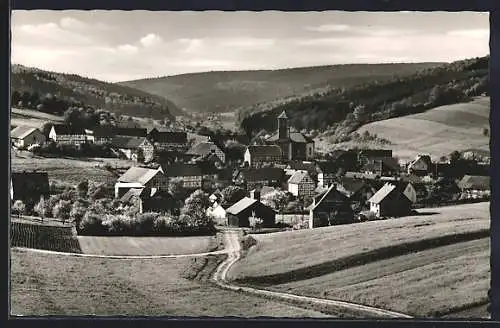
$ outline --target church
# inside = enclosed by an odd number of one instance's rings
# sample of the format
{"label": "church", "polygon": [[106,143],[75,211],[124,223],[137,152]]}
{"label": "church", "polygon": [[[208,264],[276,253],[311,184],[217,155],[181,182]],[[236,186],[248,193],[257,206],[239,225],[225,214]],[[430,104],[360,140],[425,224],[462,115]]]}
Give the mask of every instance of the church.
{"label": "church", "polygon": [[314,156],[314,141],[310,138],[302,134],[292,127],[289,126],[288,117],[284,110],[278,117],[278,130],[265,141],[268,143],[278,145],[281,149],[283,154],[283,158],[285,161],[306,160],[311,160]]}

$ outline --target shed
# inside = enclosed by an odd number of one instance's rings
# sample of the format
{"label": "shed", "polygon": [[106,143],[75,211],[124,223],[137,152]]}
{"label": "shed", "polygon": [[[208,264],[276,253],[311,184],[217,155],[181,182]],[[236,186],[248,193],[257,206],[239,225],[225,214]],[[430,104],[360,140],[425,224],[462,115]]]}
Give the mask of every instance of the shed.
{"label": "shed", "polygon": [[226,209],[227,217],[227,221],[229,226],[240,227],[249,227],[250,223],[249,218],[254,217],[259,218],[263,220],[262,227],[273,227],[275,223],[276,212],[270,207],[265,205],[258,200],[247,197],[245,197],[230,207]]}

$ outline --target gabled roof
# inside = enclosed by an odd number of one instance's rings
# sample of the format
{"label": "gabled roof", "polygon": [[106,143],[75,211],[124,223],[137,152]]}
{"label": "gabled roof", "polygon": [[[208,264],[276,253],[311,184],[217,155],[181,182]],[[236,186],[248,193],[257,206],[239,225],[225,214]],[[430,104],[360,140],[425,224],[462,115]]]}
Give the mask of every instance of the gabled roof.
{"label": "gabled roof", "polygon": [[300,170],[307,171],[311,173],[315,173],[316,171],[316,165],[314,162],[294,161],[290,161],[287,167],[294,170]]}
{"label": "gabled roof", "polygon": [[318,173],[329,174],[333,174],[337,173],[339,168],[337,164],[335,162],[327,161],[321,161],[316,163]]}
{"label": "gabled roof", "polygon": [[108,127],[97,127],[90,129],[86,129],[87,134],[90,134],[99,137],[110,137],[114,136],[113,129],[114,128]]}
{"label": "gabled roof", "polygon": [[127,136],[142,137],[146,137],[147,135],[147,129],[145,128],[119,127],[114,127],[112,130],[113,134],[119,136]]}
{"label": "gabled roof", "polygon": [[200,156],[204,156],[212,153],[212,149],[220,149],[215,143],[211,142],[201,142],[196,144],[185,153],[189,155]]}
{"label": "gabled roof", "polygon": [[39,129],[36,128],[27,126],[18,126],[12,130],[11,131],[11,138],[14,139],[23,139],[35,131]]}
{"label": "gabled roof", "polygon": [[288,119],[288,117],[285,110],[283,110],[283,111],[278,117],[278,119]]}
{"label": "gabled roof", "polygon": [[200,176],[203,174],[201,169],[198,165],[194,164],[176,163],[172,163],[174,164],[166,165],[162,168],[164,172],[167,177],[175,177],[196,176]]}
{"label": "gabled roof", "polygon": [[359,156],[368,157],[380,157],[378,158],[385,157],[392,157],[392,150],[390,149],[363,149],[359,151]]}
{"label": "gabled roof", "polygon": [[[309,137],[299,132],[295,129],[292,126],[289,130],[289,138],[292,142],[299,143],[312,143],[315,141]],[[266,139],[269,142],[273,142],[279,140],[279,132],[275,132],[275,133],[270,136],[270,137]]]}
{"label": "gabled roof", "polygon": [[485,190],[489,190],[490,188],[490,177],[488,176],[480,176],[466,175],[458,182],[458,186],[463,189]]}
{"label": "gabled roof", "polygon": [[259,169],[254,168],[242,169],[239,171],[243,176],[246,181],[261,181],[265,180],[269,181],[271,180],[275,180],[279,181],[283,179],[285,174],[283,169],[271,167],[267,167],[263,168],[257,168]]}
{"label": "gabled roof", "polygon": [[141,196],[144,190],[143,188],[131,188],[120,198],[120,202],[126,203],[130,202],[133,197],[136,196]]}
{"label": "gabled roof", "polygon": [[57,135],[82,135],[86,134],[84,128],[72,126],[64,124],[54,124],[53,127]]}
{"label": "gabled roof", "polygon": [[149,137],[155,142],[166,143],[177,143],[182,144],[187,143],[187,133],[185,132],[169,131],[160,131],[155,128],[149,133]]}
{"label": "gabled roof", "polygon": [[234,204],[225,210],[228,214],[237,215],[243,211],[251,206],[254,206],[257,202],[260,206],[269,208],[269,210],[274,211],[269,207],[262,203],[254,199],[248,197],[244,197],[239,201]]}
{"label": "gabled roof", "polygon": [[247,147],[247,149],[252,157],[264,157],[268,156],[273,157],[280,157],[282,156],[282,152],[280,147],[276,145],[252,145]]}
{"label": "gabled roof", "polygon": [[159,169],[153,169],[138,167],[131,167],[120,177],[118,178],[118,182],[131,183],[139,183],[142,185],[144,185],[152,179],[157,174],[162,174]]}
{"label": "gabled roof", "polygon": [[347,196],[346,196],[338,191],[335,184],[334,184],[330,186],[330,187],[320,194],[315,196],[314,199],[314,200],[313,204],[308,208],[313,210],[316,208],[325,200],[328,195],[332,192],[338,193],[342,198],[347,200]]}
{"label": "gabled roof", "polygon": [[371,203],[379,204],[382,201],[390,194],[395,190],[396,190],[396,185],[386,183],[383,187],[376,192],[369,200],[370,204]]}
{"label": "gabled roof", "polygon": [[339,179],[338,187],[339,191],[340,191],[344,190],[347,194],[347,196],[353,195],[364,187],[368,185],[366,182],[360,179],[351,178],[347,177],[343,177]]}
{"label": "gabled roof", "polygon": [[305,178],[309,176],[308,172],[304,171],[297,171],[292,175],[288,181],[289,184],[298,184],[302,182]]}
{"label": "gabled roof", "polygon": [[148,142],[146,138],[144,137],[121,136],[120,136],[116,136],[118,137],[114,137],[111,141],[111,146],[116,148],[125,149],[136,149],[145,142]]}

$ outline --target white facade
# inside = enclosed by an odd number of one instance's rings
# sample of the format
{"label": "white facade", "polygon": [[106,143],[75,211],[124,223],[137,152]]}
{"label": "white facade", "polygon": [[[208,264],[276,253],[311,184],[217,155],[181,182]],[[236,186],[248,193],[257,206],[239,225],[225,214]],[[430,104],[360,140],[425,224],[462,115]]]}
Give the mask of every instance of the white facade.
{"label": "white facade", "polygon": [[221,205],[216,202],[213,205],[207,209],[207,215],[213,218],[214,221],[219,225],[226,225],[227,223],[227,215],[226,211]]}
{"label": "white facade", "polygon": [[380,217],[380,204],[375,203],[371,202],[370,205],[370,212],[372,212],[378,217]]}
{"label": "white facade", "polygon": [[249,165],[250,166],[252,165],[251,160],[251,155],[249,149],[247,148],[244,154],[244,162],[247,162]]}
{"label": "white facade", "polygon": [[295,184],[289,183],[288,186],[288,191],[293,195],[297,197],[298,195],[299,197],[299,184]]}

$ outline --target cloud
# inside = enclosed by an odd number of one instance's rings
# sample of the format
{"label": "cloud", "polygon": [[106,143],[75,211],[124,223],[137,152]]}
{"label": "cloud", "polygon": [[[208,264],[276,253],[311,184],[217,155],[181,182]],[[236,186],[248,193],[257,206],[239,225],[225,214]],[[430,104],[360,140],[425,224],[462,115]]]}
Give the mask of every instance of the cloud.
{"label": "cloud", "polygon": [[184,46],[183,52],[188,53],[192,53],[197,51],[202,47],[204,43],[202,39],[194,38],[181,38],[177,40],[180,44]]}
{"label": "cloud", "polygon": [[447,35],[450,36],[466,37],[471,38],[488,38],[490,34],[490,33],[489,29],[470,29],[468,30],[454,30],[447,32]]}
{"label": "cloud", "polygon": [[51,23],[33,24],[26,24],[18,26],[12,28],[12,36],[14,47],[16,44],[61,45],[89,45],[93,43],[91,36],[84,35],[63,29],[57,23],[49,22]]}
{"label": "cloud", "polygon": [[120,51],[129,54],[135,54],[138,52],[138,48],[135,46],[128,44],[123,44],[125,45],[120,45],[116,48]]}
{"label": "cloud", "polygon": [[162,38],[158,35],[153,33],[150,33],[140,39],[140,43],[144,46],[142,47],[153,47],[159,45],[163,42]]}
{"label": "cloud", "polygon": [[306,30],[317,32],[340,32],[349,30],[351,28],[349,25],[339,24],[323,24],[325,25],[314,26],[310,26],[306,27]]}

